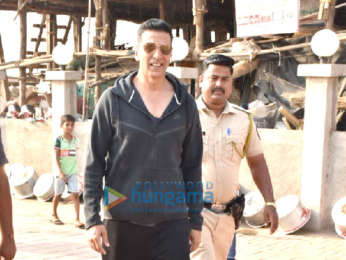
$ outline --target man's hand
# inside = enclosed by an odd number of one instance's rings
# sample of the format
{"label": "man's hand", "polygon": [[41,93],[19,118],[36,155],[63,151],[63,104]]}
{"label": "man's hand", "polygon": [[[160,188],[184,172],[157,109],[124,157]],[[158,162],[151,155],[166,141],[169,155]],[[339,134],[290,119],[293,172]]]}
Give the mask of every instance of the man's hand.
{"label": "man's hand", "polygon": [[193,229],[191,229],[190,234],[190,252],[192,252],[197,249],[201,241],[201,231]]}
{"label": "man's hand", "polygon": [[109,243],[107,231],[104,225],[103,224],[99,224],[91,227],[88,232],[88,242],[90,247],[94,250],[104,255],[106,255],[106,251],[105,250],[102,246],[102,240],[106,246],[107,247],[111,246],[109,244]]}
{"label": "man's hand", "polygon": [[265,223],[270,223],[270,234],[272,234],[277,230],[279,221],[278,220],[278,216],[275,207],[271,206],[265,206],[264,211],[264,217]]}
{"label": "man's hand", "polygon": [[13,238],[13,237],[9,239],[2,239],[4,240],[0,242],[0,260],[10,260],[14,258],[16,251],[16,247],[15,242]]}

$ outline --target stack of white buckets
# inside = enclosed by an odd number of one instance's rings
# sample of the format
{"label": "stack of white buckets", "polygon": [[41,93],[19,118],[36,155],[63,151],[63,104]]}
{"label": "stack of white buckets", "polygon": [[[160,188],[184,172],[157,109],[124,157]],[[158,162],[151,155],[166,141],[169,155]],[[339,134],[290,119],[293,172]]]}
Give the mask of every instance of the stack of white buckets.
{"label": "stack of white buckets", "polygon": [[23,199],[30,198],[36,196],[39,200],[43,201],[47,201],[51,199],[54,195],[54,178],[53,174],[48,173],[41,175],[39,178],[31,166],[26,167],[20,163],[16,163],[10,166],[8,164],[6,167],[6,172],[10,181],[11,191],[14,196],[19,199]]}
{"label": "stack of white buckets", "polygon": [[[303,206],[297,195],[286,195],[276,201],[276,206],[279,219],[279,224],[281,233],[286,234],[290,234],[295,232],[302,228],[310,219],[311,215],[311,210]],[[245,202],[244,217],[245,221],[250,227],[257,228],[265,226],[264,211],[265,203],[261,194],[257,191],[247,192],[245,196]],[[334,204],[332,211],[332,217],[335,224],[335,231],[339,237],[346,239],[346,197],[343,197]]]}

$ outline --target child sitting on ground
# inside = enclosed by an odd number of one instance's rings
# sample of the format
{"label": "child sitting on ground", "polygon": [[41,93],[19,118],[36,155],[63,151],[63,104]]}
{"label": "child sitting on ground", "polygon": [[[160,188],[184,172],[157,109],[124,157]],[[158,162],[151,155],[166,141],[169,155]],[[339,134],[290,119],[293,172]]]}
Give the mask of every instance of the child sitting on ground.
{"label": "child sitting on ground", "polygon": [[55,224],[60,225],[64,224],[59,218],[57,212],[57,208],[66,184],[69,192],[72,193],[72,198],[74,205],[75,213],[76,217],[75,222],[75,226],[79,228],[84,228],[84,224],[80,222],[79,215],[80,205],[78,189],[78,172],[76,152],[78,144],[78,140],[73,134],[75,119],[72,115],[66,114],[61,117],[61,121],[60,125],[63,131],[63,134],[57,137],[55,144],[55,155],[57,170],[55,178],[55,195],[53,199],[53,212],[51,222]]}

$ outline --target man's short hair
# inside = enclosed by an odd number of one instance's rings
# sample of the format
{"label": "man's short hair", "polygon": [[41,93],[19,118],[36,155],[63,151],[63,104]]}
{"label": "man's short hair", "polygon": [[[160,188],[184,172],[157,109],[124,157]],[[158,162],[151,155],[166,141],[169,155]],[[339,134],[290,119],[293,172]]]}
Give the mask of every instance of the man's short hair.
{"label": "man's short hair", "polygon": [[150,30],[166,32],[170,35],[171,40],[173,39],[172,30],[172,28],[170,24],[163,20],[156,18],[151,18],[142,23],[139,28],[137,32],[137,35],[138,43],[141,39],[141,37],[144,31]]}
{"label": "man's short hair", "polygon": [[61,116],[60,126],[61,126],[66,122],[70,122],[75,123],[75,121],[76,121],[74,116],[70,114],[65,114]]}
{"label": "man's short hair", "polygon": [[218,54],[214,54],[209,56],[203,61],[203,71],[205,71],[208,67],[210,64],[226,66],[229,67],[231,74],[233,74],[233,70],[234,60],[231,58],[224,55]]}

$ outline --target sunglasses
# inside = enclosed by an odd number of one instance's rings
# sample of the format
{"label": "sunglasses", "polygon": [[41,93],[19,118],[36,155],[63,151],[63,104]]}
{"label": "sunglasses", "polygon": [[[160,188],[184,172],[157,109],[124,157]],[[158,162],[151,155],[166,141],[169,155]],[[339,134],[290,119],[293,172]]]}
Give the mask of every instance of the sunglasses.
{"label": "sunglasses", "polygon": [[146,53],[150,53],[154,51],[158,47],[163,55],[168,55],[170,54],[172,50],[171,46],[165,45],[157,45],[154,43],[145,43],[144,46],[144,50]]}

